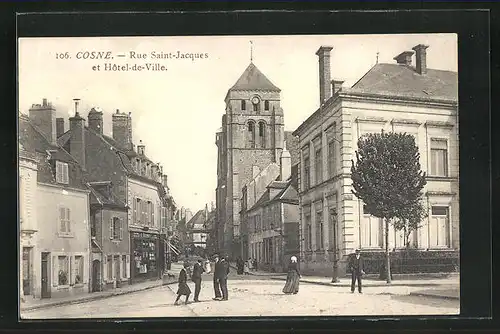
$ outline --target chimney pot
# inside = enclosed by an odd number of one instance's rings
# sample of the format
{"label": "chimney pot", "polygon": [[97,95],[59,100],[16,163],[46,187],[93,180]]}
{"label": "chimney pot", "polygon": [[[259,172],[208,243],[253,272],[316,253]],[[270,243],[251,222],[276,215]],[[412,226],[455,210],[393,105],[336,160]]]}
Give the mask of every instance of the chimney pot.
{"label": "chimney pot", "polygon": [[411,66],[412,62],[412,56],[414,52],[412,51],[404,51],[404,52],[393,58],[393,59],[397,61],[398,64],[404,65]]}
{"label": "chimney pot", "polygon": [[47,106],[47,99],[45,98],[43,98],[43,106]]}
{"label": "chimney pot", "polygon": [[75,116],[69,119],[70,123],[71,136],[70,139],[70,153],[84,170],[86,166],[85,131],[85,120],[77,114]]}
{"label": "chimney pot", "polygon": [[419,44],[412,48],[416,53],[416,70],[419,74],[423,75],[427,73],[426,54],[426,49],[430,46],[422,44]]}
{"label": "chimney pot", "polygon": [[332,96],[331,83],[331,74],[330,53],[333,47],[329,46],[321,46],[316,53],[318,57],[319,65],[319,75],[320,97],[320,107],[327,100]]}

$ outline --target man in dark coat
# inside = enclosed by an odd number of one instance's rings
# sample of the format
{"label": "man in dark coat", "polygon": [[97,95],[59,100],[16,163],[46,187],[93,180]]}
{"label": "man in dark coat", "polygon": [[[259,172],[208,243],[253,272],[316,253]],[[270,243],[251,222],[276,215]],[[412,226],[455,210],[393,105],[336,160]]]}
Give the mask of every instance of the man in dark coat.
{"label": "man in dark coat", "polygon": [[192,280],[195,284],[194,301],[199,303],[199,299],[198,299],[201,289],[202,273],[206,271],[205,270],[200,259],[194,265],[192,275]]}
{"label": "man in dark coat", "polygon": [[227,280],[230,270],[229,263],[225,257],[222,257],[220,261],[215,264],[215,269],[214,276],[217,280],[219,284],[222,291],[222,300],[227,302],[228,298]]}
{"label": "man in dark coat", "polygon": [[358,292],[362,294],[362,276],[364,273],[364,263],[363,259],[360,254],[360,250],[356,249],[354,256],[351,256],[349,263],[349,268],[351,272],[352,277],[351,286],[351,293],[354,293],[356,280],[357,280],[358,286]]}
{"label": "man in dark coat", "polygon": [[214,270],[213,281],[215,296],[213,299],[216,300],[220,300],[222,297],[220,286],[217,275],[216,274],[215,267],[216,269],[219,262],[219,256],[216,254],[214,257],[214,266],[215,266]]}

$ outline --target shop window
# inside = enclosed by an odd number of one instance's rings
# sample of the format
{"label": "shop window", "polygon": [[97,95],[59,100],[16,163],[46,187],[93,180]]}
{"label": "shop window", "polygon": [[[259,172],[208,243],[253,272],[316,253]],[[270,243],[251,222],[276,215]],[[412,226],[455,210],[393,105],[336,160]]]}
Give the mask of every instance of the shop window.
{"label": "shop window", "polygon": [[65,184],[69,184],[69,179],[68,164],[63,162],[57,161],[56,162],[56,182],[59,183]]}
{"label": "shop window", "polygon": [[63,286],[69,285],[69,258],[66,256],[58,256],[58,285]]}
{"label": "shop window", "polygon": [[75,256],[75,284],[83,284],[84,270],[84,263],[83,256]]}

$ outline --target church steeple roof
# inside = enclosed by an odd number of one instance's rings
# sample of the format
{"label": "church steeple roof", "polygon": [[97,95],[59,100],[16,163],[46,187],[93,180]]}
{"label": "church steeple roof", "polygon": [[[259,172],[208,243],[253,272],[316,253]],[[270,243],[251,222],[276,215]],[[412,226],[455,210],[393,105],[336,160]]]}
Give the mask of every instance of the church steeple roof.
{"label": "church steeple roof", "polygon": [[280,89],[273,84],[252,62],[249,65],[237,81],[229,90],[250,90],[273,91],[280,92]]}

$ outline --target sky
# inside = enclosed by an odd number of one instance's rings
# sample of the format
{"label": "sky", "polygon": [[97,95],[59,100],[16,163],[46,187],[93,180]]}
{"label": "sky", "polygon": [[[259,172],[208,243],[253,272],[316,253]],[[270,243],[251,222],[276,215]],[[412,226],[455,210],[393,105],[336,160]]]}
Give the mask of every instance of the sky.
{"label": "sky", "polygon": [[[379,63],[395,63],[394,57],[418,44],[428,44],[427,57],[428,68],[457,71],[457,38],[455,34],[412,34],[408,35],[332,35],[153,37],[19,38],[18,58],[19,111],[26,114],[32,104],[41,103],[44,97],[55,106],[59,117],[64,117],[66,130],[69,126],[68,118],[74,115],[73,98],[81,98],[79,112],[85,118],[92,107],[100,107],[104,114],[104,133],[112,136],[111,115],[116,109],[132,115],[134,145],[141,140],[146,147],[146,155],[155,162],[161,163],[164,173],[168,175],[169,185],[177,205],[188,208],[195,212],[215,200],[217,153],[215,134],[221,126],[221,118],[225,111],[224,99],[228,89],[235,83],[249,64],[252,52],[253,62],[281,91],[281,103],[285,117],[285,130],[293,131],[319,107],[318,57],[314,54],[321,45],[332,46],[331,59],[331,78],[345,80],[344,86],[350,87],[376,63],[377,55]],[[102,71],[105,63],[139,65],[158,63],[166,67],[167,71]],[[110,51],[115,59],[109,60],[76,59],[79,51]],[[151,59],[152,51],[160,53],[204,54],[205,58]],[[130,51],[147,55],[148,59],[130,59]],[[67,52],[71,59],[60,59]],[[126,57],[118,58],[118,53],[124,53]],[[93,70],[98,64],[101,70]]]}

